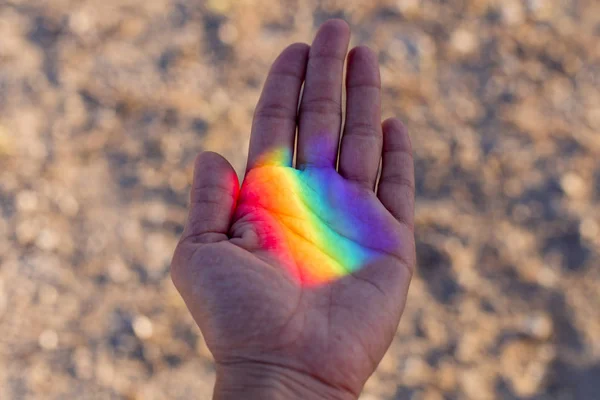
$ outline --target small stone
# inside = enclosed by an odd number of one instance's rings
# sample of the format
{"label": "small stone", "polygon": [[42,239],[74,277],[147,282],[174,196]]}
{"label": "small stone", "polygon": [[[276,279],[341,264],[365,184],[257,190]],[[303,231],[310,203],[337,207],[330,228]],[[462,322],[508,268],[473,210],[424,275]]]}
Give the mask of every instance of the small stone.
{"label": "small stone", "polygon": [[458,360],[468,363],[469,362],[477,362],[485,352],[486,344],[486,336],[479,331],[469,331],[463,335],[458,344],[456,351],[456,356]]}
{"label": "small stone", "polygon": [[131,220],[123,221],[122,232],[123,238],[127,241],[131,242],[135,242],[141,239],[142,235],[142,230],[140,225],[138,221],[133,219]]}
{"label": "small stone", "polygon": [[420,9],[420,0],[398,0],[397,3],[397,7],[399,11],[408,16],[410,16],[417,15]]}
{"label": "small stone", "polygon": [[115,376],[115,371],[113,366],[110,361],[107,357],[101,357],[96,364],[95,374],[99,382],[104,385],[108,386],[112,386]]}
{"label": "small stone", "polygon": [[547,0],[527,0],[526,2],[528,9],[531,14],[533,18],[539,21],[547,21],[551,19],[554,13],[554,7],[553,1]]}
{"label": "small stone", "polygon": [[108,265],[108,273],[110,277],[114,282],[118,283],[122,283],[127,281],[131,278],[131,273],[124,261],[119,257],[118,257],[111,261]]}
{"label": "small stone", "polygon": [[187,188],[188,184],[188,180],[186,174],[180,171],[173,171],[173,172],[169,178],[169,184],[172,189],[177,192],[181,192],[185,190]]}
{"label": "small stone", "polygon": [[57,348],[58,344],[58,334],[53,330],[45,330],[39,335],[38,342],[41,347],[46,350],[53,350]]}
{"label": "small stone", "polygon": [[43,229],[39,234],[36,240],[36,246],[43,250],[50,251],[56,248],[59,242],[59,238],[57,234],[53,231],[48,229]]}
{"label": "small stone", "polygon": [[560,182],[563,189],[568,196],[572,198],[580,198],[584,197],[587,190],[587,186],[585,181],[580,176],[573,172],[569,172],[562,177]]}
{"label": "small stone", "polygon": [[553,332],[553,322],[549,315],[544,313],[527,317],[523,322],[523,329],[525,333],[534,338],[543,341],[548,340],[552,336]]}
{"label": "small stone", "polygon": [[48,392],[53,387],[52,383],[56,378],[50,365],[45,363],[32,363],[31,368],[28,368],[29,372],[28,377],[28,383],[32,389],[39,393],[42,392]]}
{"label": "small stone", "polygon": [[384,373],[394,374],[397,370],[398,362],[397,357],[396,357],[389,351],[388,351],[383,358],[380,363],[378,367],[378,371]]}
{"label": "small stone", "polygon": [[550,267],[544,266],[537,271],[536,278],[537,282],[541,285],[545,287],[550,288],[555,287],[559,282],[559,277],[557,273],[552,269]]}
{"label": "small stone", "polygon": [[16,197],[16,205],[18,210],[23,212],[27,212],[34,211],[38,208],[38,197],[36,193],[32,191],[26,190],[18,193]]}
{"label": "small stone", "polygon": [[72,13],[69,18],[69,26],[71,30],[75,33],[79,35],[84,35],[89,32],[92,27],[92,21],[89,14],[83,10],[81,10]]}
{"label": "small stone", "polygon": [[73,357],[73,362],[75,366],[75,372],[78,378],[86,380],[92,378],[93,374],[93,366],[92,355],[89,349],[85,347],[80,347],[75,350]]}
{"label": "small stone", "polygon": [[517,25],[521,23],[525,20],[525,11],[522,2],[519,0],[507,0],[502,3],[502,16],[507,25]]}
{"label": "small stone", "polygon": [[223,43],[228,44],[232,44],[238,39],[239,35],[237,28],[231,23],[227,23],[220,26],[218,34],[219,38]]}
{"label": "small stone", "polygon": [[463,28],[458,28],[452,35],[451,40],[451,44],[454,49],[459,53],[463,55],[471,54],[476,50],[478,46],[478,42],[476,36],[471,32]]}
{"label": "small stone", "polygon": [[500,359],[500,363],[502,370],[502,374],[517,395],[524,397],[529,397],[537,393],[543,382],[547,373],[547,367],[554,357],[554,352],[551,346],[539,346],[530,341],[514,340],[504,346]]}
{"label": "small stone", "polygon": [[584,218],[580,225],[580,234],[585,238],[594,242],[600,234],[600,227],[598,223],[594,219],[590,218]]}
{"label": "small stone", "polygon": [[26,219],[18,223],[16,227],[16,237],[19,244],[24,245],[30,244],[34,241],[38,234],[38,225],[35,220],[30,219]]}
{"label": "small stone", "polygon": [[447,342],[448,337],[448,333],[445,325],[439,319],[435,318],[424,318],[423,323],[423,328],[428,339],[434,344],[438,346],[441,346]]}
{"label": "small stone", "polygon": [[462,372],[460,379],[461,386],[467,398],[482,400],[490,400],[494,398],[494,392],[495,392],[492,378],[486,370],[479,368],[472,368]]}
{"label": "small stone", "polygon": [[55,304],[58,298],[58,292],[55,287],[48,285],[44,285],[40,287],[39,292],[39,298],[41,303],[51,306],[51,305]]}
{"label": "small stone", "polygon": [[143,339],[148,339],[152,336],[153,332],[153,325],[150,319],[143,315],[135,318],[133,322],[133,328],[134,332],[138,338]]}
{"label": "small stone", "polygon": [[431,367],[422,359],[418,357],[410,357],[405,361],[403,374],[404,382],[411,386],[417,386],[429,383],[431,379],[433,373]]}
{"label": "small stone", "polygon": [[454,391],[456,389],[457,381],[456,370],[456,366],[452,363],[447,361],[440,363],[437,369],[436,380],[435,380],[437,384],[442,390],[450,392]]}
{"label": "small stone", "polygon": [[165,221],[167,213],[166,206],[161,202],[155,202],[150,204],[147,210],[147,217],[150,222],[157,224],[161,224]]}
{"label": "small stone", "polygon": [[595,129],[600,129],[600,107],[591,107],[586,113],[586,118],[591,127]]}
{"label": "small stone", "polygon": [[69,194],[65,194],[59,198],[58,204],[61,211],[64,214],[71,217],[75,216],[79,210],[79,204],[73,196]]}

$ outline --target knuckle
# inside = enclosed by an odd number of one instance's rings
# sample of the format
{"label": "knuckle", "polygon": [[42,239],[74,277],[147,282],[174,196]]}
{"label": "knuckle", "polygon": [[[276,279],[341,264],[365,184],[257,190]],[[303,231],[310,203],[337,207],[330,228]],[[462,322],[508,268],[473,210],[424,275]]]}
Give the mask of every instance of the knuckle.
{"label": "knuckle", "polygon": [[381,89],[381,84],[379,80],[368,80],[370,81],[355,82],[351,82],[347,84],[347,89],[372,89],[378,91],[382,90]]}
{"label": "knuckle", "polygon": [[265,103],[263,104],[259,104],[256,108],[254,115],[255,118],[259,119],[263,118],[268,119],[274,118],[275,119],[290,119],[295,120],[296,116],[296,111],[280,103]]}
{"label": "knuckle", "polygon": [[346,130],[348,135],[350,135],[358,137],[362,137],[367,139],[380,141],[382,135],[381,130],[369,123],[359,121],[348,123]]}
{"label": "knuckle", "polygon": [[308,98],[303,101],[299,110],[304,113],[311,113],[330,114],[341,115],[342,114],[340,101],[329,97],[317,97],[313,98]]}
{"label": "knuckle", "polygon": [[330,51],[329,49],[325,51],[315,52],[309,55],[309,63],[318,62],[323,62],[327,63],[331,62],[336,63],[344,63],[346,56],[345,52],[343,53]]}
{"label": "knuckle", "polygon": [[382,183],[393,185],[398,187],[402,189],[405,189],[409,191],[409,193],[414,194],[415,190],[415,185],[412,179],[407,178],[404,174],[391,174],[383,176]]}

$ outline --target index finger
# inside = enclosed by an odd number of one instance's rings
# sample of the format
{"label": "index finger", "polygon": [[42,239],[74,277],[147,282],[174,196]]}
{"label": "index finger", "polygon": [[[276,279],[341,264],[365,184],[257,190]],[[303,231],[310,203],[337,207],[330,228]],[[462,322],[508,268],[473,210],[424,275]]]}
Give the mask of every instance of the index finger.
{"label": "index finger", "polygon": [[297,111],[300,92],[305,75],[309,49],[309,45],[302,43],[296,43],[287,47],[274,62],[267,77],[261,96],[255,110],[248,157],[247,170],[249,170],[262,162],[273,151],[281,151],[278,161],[287,166],[291,166],[296,128]]}

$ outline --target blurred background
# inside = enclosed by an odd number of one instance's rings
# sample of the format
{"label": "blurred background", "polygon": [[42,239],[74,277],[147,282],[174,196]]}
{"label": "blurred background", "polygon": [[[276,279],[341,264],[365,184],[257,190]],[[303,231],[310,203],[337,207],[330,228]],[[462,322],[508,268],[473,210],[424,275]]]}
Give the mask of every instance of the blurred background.
{"label": "blurred background", "polygon": [[193,157],[204,148],[223,153],[241,173],[245,162],[252,113],[270,63],[281,49],[293,41],[310,42],[318,25],[329,17],[343,17],[353,26],[353,44],[367,44],[379,53],[384,89],[384,117],[400,116],[410,129],[416,153],[418,269],[396,340],[367,386],[361,400],[394,399],[595,399],[600,391],[600,4],[595,0],[401,0],[339,1],[169,0],[0,0],[0,399],[209,399],[215,372],[203,339],[169,280],[168,265],[184,221]]}

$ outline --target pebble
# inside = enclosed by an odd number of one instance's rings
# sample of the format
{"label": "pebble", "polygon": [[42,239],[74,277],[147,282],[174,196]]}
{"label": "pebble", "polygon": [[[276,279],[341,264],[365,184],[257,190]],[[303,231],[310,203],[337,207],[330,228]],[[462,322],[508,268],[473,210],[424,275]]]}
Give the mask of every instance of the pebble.
{"label": "pebble", "polygon": [[579,228],[581,236],[585,238],[592,241],[596,240],[600,234],[600,226],[594,219],[590,218],[584,218],[581,223]]}
{"label": "pebble", "polygon": [[435,318],[424,318],[423,323],[423,328],[427,337],[434,345],[441,346],[447,342],[448,337],[448,333],[446,327],[443,322]]}
{"label": "pebble", "polygon": [[398,357],[397,357],[390,351],[388,351],[381,361],[378,367],[378,371],[384,373],[394,374],[397,370],[398,364]]}
{"label": "pebble", "polygon": [[463,335],[458,344],[456,351],[456,356],[458,360],[468,363],[478,361],[481,357],[485,350],[486,341],[483,334],[477,331],[468,331]]}
{"label": "pebble", "polygon": [[397,4],[397,6],[398,10],[407,16],[414,16],[418,14],[420,10],[420,0],[398,0],[396,4]]}
{"label": "pebble", "polygon": [[140,315],[135,318],[133,322],[133,328],[135,335],[139,338],[143,340],[148,339],[152,337],[153,331],[153,325],[150,319],[146,316]]}
{"label": "pebble", "polygon": [[456,365],[449,361],[444,361],[439,364],[436,373],[436,377],[435,381],[439,388],[446,391],[451,392],[455,390],[457,385],[457,372]]}
{"label": "pebble", "polygon": [[406,359],[403,370],[403,379],[404,383],[410,386],[417,386],[429,383],[431,380],[433,372],[431,368],[424,360],[419,357],[413,356]]}
{"label": "pebble", "polygon": [[72,13],[69,17],[69,26],[72,31],[78,35],[82,36],[88,33],[92,28],[92,20],[89,14],[83,10],[79,10]]}
{"label": "pebble", "polygon": [[466,55],[473,53],[477,49],[479,44],[477,38],[474,33],[470,31],[463,28],[460,28],[454,31],[451,37],[451,45],[459,54]]}
{"label": "pebble", "polygon": [[594,129],[600,130],[600,107],[596,107],[594,108],[590,108],[586,113],[586,118],[590,126]]}
{"label": "pebble", "polygon": [[525,10],[523,6],[522,1],[518,0],[505,0],[502,4],[502,10],[501,8],[502,15],[504,22],[508,25],[517,25],[522,23],[525,19]]}
{"label": "pebble", "polygon": [[95,370],[95,374],[99,382],[107,386],[112,386],[115,376],[115,369],[110,360],[106,357],[101,356],[97,362]]}
{"label": "pebble", "polygon": [[38,342],[41,347],[46,350],[53,350],[57,348],[59,339],[57,333],[53,330],[47,329],[49,330],[45,330],[39,335]]}
{"label": "pebble", "polygon": [[38,207],[38,198],[37,194],[33,191],[25,190],[18,193],[16,197],[16,205],[18,210],[24,212],[28,212],[35,211]]}
{"label": "pebble", "polygon": [[181,171],[173,171],[173,172],[169,178],[169,184],[172,189],[177,192],[183,192],[186,188],[187,190],[188,183],[188,179],[185,173]]}
{"label": "pebble", "polygon": [[70,217],[77,215],[79,208],[79,204],[77,200],[73,196],[69,194],[63,194],[58,200],[58,205],[62,213]]}
{"label": "pebble", "polygon": [[148,206],[147,213],[147,217],[149,221],[155,224],[161,224],[165,221],[167,213],[166,205],[162,202],[153,202]]}
{"label": "pebble", "polygon": [[58,245],[59,241],[59,237],[57,233],[49,229],[43,229],[37,237],[36,242],[37,247],[43,250],[50,251],[55,249]]}
{"label": "pebble", "polygon": [[462,371],[460,378],[460,383],[463,391],[467,398],[481,400],[491,400],[495,398],[494,393],[494,386],[490,375],[486,370],[476,367]]}
{"label": "pebble", "polygon": [[523,322],[523,331],[528,335],[538,340],[544,341],[549,339],[552,335],[554,331],[553,326],[553,322],[550,316],[545,313],[540,313],[542,314],[532,315],[527,317]]}
{"label": "pebble", "polygon": [[545,266],[538,270],[536,277],[537,282],[541,285],[545,287],[550,288],[555,287],[559,282],[559,276],[551,267]]}
{"label": "pebble", "polygon": [[117,257],[111,261],[108,265],[108,273],[110,277],[114,282],[118,283],[122,283],[128,281],[131,277],[131,273],[128,267],[121,257]]}
{"label": "pebble", "polygon": [[547,372],[547,366],[554,356],[554,353],[551,346],[540,346],[533,343],[521,340],[515,340],[506,344],[503,349],[500,358],[500,363],[502,370],[502,374],[517,395],[523,397],[529,397],[537,393],[542,384]]}
{"label": "pebble", "polygon": [[237,29],[234,25],[230,23],[226,23],[221,26],[218,33],[219,38],[223,43],[231,45],[238,39],[239,33]]}
{"label": "pebble", "polygon": [[554,1],[550,0],[528,0],[524,3],[526,3],[528,10],[533,18],[539,21],[548,21],[553,17],[555,9]]}
{"label": "pebble", "polygon": [[86,380],[92,378],[93,374],[93,360],[92,355],[89,349],[85,347],[78,347],[75,351],[73,355],[73,362],[75,366],[75,372],[78,378]]}
{"label": "pebble", "polygon": [[46,305],[50,306],[55,304],[58,298],[58,292],[56,288],[52,286],[48,285],[44,285],[40,287],[39,292],[39,296],[40,302]]}
{"label": "pebble", "polygon": [[30,219],[26,219],[19,222],[16,227],[16,239],[20,245],[27,245],[33,242],[37,236],[38,232],[38,225],[36,220]]}
{"label": "pebble", "polygon": [[576,199],[584,197],[587,191],[587,185],[583,178],[577,174],[573,172],[569,172],[562,176],[560,183],[562,188],[569,197]]}

